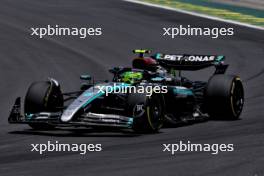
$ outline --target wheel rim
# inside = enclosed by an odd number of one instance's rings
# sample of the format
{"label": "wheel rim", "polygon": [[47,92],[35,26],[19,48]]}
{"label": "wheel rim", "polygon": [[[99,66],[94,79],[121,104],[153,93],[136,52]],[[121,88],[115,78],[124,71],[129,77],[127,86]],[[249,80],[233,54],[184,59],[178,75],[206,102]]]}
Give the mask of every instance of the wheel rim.
{"label": "wheel rim", "polygon": [[160,98],[159,98],[155,96],[156,97],[152,97],[149,105],[148,117],[149,121],[150,124],[153,129],[157,129],[161,127],[162,123],[161,124],[162,120],[162,106]]}
{"label": "wheel rim", "polygon": [[233,84],[231,99],[232,109],[235,116],[237,116],[242,112],[244,101],[244,93],[243,89],[242,84],[240,81],[236,80]]}

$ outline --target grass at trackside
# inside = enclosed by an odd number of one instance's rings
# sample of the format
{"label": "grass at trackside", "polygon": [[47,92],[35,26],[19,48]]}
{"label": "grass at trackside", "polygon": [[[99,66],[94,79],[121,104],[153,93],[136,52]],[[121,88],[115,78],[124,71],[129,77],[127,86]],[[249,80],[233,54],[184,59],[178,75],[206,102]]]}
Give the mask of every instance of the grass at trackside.
{"label": "grass at trackside", "polygon": [[241,7],[237,7],[232,5],[225,5],[217,3],[210,2],[207,0],[198,0],[200,1],[194,0],[143,0],[144,2],[148,2],[161,5],[175,8],[188,11],[200,13],[221,18],[240,22],[254,25],[264,27],[264,11]]}

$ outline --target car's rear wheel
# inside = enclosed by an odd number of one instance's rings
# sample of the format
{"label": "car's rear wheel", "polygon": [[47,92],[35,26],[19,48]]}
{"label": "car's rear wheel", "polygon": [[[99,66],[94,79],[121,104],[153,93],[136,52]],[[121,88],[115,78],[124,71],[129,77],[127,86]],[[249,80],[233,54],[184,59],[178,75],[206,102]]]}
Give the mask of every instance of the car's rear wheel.
{"label": "car's rear wheel", "polygon": [[[63,105],[63,96],[60,89],[59,85],[57,85],[51,81],[43,81],[41,82],[35,82],[31,84],[28,90],[25,98],[24,107],[24,112],[26,116],[30,115],[31,114],[42,112],[53,112],[58,111],[57,107],[62,107]],[[52,129],[56,126],[45,123],[40,123],[38,124],[32,123],[28,125],[34,129]]]}
{"label": "car's rear wheel", "polygon": [[242,111],[244,102],[244,92],[242,83],[239,77],[237,76],[230,75],[226,75],[218,74],[220,75],[215,75],[213,76],[209,79],[205,94],[206,98],[206,109],[211,117],[217,119],[222,119],[233,120],[238,119]]}
{"label": "car's rear wheel", "polygon": [[157,94],[153,94],[150,96],[146,96],[146,94],[145,94],[134,93],[129,95],[128,100],[128,108],[127,110],[131,116],[133,116],[134,119],[133,124],[133,129],[135,132],[142,133],[149,133],[158,132],[161,127],[162,127],[164,119],[164,101],[162,96]]}

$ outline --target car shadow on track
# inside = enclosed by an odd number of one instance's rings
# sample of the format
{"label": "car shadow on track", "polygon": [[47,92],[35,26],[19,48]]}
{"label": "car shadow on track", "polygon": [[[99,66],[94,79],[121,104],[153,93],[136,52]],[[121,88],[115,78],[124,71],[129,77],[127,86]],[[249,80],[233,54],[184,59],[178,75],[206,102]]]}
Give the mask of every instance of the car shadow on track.
{"label": "car shadow on track", "polygon": [[[162,130],[157,133],[141,134],[143,133],[136,133],[131,130],[110,129],[106,129],[80,128],[79,129],[73,128],[54,128],[56,129],[48,130],[42,130],[26,129],[19,131],[14,131],[8,132],[9,134],[28,135],[48,136],[59,137],[138,137],[144,135],[155,135],[161,133],[163,133]],[[230,120],[226,119],[227,120],[213,119],[210,120],[206,119],[208,120],[203,120],[199,121],[184,123],[180,123],[172,125],[166,125],[166,124],[162,127],[165,129],[186,127],[194,125],[201,123],[204,123],[212,121],[217,122],[231,122],[240,121],[241,119],[234,120]]]}
{"label": "car shadow on track", "polygon": [[116,130],[110,129],[112,130],[92,129],[61,129],[57,128],[59,129],[48,130],[50,131],[44,130],[39,130],[27,129],[20,131],[14,131],[8,132],[9,134],[28,135],[50,136],[57,137],[138,137],[144,135],[152,135],[150,134],[139,134],[132,131],[124,130]]}
{"label": "car shadow on track", "polygon": [[219,119],[207,119],[195,121],[184,122],[175,124],[164,124],[164,126],[162,128],[168,129],[173,128],[178,128],[187,127],[199,124],[211,122],[217,122],[215,123],[222,122],[228,122],[228,123],[232,122],[236,122],[242,120],[241,118],[237,119],[227,119],[221,118]]}

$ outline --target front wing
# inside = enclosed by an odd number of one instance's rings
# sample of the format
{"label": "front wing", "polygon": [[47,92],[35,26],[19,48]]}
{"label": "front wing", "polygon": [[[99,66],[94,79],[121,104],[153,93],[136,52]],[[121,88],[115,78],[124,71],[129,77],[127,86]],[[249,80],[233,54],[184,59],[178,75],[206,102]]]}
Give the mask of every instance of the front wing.
{"label": "front wing", "polygon": [[21,99],[22,98],[18,97],[15,102],[8,119],[8,122],[12,124],[44,124],[42,123],[49,124],[59,126],[83,126],[87,127],[91,126],[111,127],[126,128],[132,128],[133,124],[133,119],[134,118],[125,116],[112,114],[103,114],[88,112],[89,113],[84,113],[78,118],[77,119],[79,120],[74,120],[67,122],[63,122],[61,121],[62,111],[58,112],[41,112],[32,114],[28,114],[22,115],[21,110]]}

